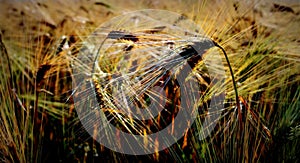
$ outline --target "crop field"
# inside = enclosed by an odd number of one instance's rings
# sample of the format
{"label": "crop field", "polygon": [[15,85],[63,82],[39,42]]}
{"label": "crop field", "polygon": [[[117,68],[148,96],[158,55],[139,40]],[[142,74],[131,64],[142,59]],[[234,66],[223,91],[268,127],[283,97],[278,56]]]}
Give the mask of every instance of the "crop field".
{"label": "crop field", "polygon": [[210,0],[140,0],[113,1],[105,0],[0,0],[0,162],[142,162],[146,161],[157,162],[300,162],[299,152],[300,142],[300,27],[300,1],[254,0]]}

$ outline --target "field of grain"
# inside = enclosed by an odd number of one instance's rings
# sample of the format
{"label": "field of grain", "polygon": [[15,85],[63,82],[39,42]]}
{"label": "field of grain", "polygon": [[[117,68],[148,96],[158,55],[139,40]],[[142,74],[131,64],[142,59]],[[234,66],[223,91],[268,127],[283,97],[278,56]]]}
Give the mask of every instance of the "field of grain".
{"label": "field of grain", "polygon": [[[178,162],[299,162],[300,130],[300,71],[300,3],[296,1],[253,1],[215,0],[210,1],[194,0],[143,0],[113,1],[103,0],[12,0],[0,0],[0,148],[0,162],[133,162],[152,161],[161,162],[165,161]],[[211,100],[211,92],[218,94],[224,93],[225,97],[220,116],[209,136],[199,140],[203,117],[208,114],[206,109],[200,110],[195,121],[180,139],[167,148],[143,155],[131,155],[117,152],[100,143],[89,134],[80,119],[80,110],[76,109],[74,99],[76,88],[72,83],[78,74],[74,74],[74,65],[87,66],[77,60],[87,40],[104,23],[115,17],[129,12],[144,9],[154,9],[171,11],[192,22],[212,40],[225,50],[225,56],[219,48],[225,72],[224,82],[213,85],[207,84],[211,91],[202,91],[201,109]],[[130,119],[115,118],[114,125],[132,134],[148,134],[148,130],[134,126]],[[99,102],[99,109],[107,110],[106,118],[119,115],[108,102],[113,96],[97,87],[99,101],[106,98],[106,103]],[[131,45],[125,50],[130,51],[133,43],[140,44],[135,39],[135,35],[122,35],[121,43]],[[105,132],[93,131],[100,136],[107,137],[107,141],[120,141],[117,133],[113,136]],[[173,90],[167,98],[178,99],[178,92],[176,82],[167,88]],[[110,66],[106,73],[114,70],[116,60],[122,60],[122,56],[108,61]],[[205,79],[205,71],[198,67],[193,71],[194,75]],[[168,32],[163,31],[159,37],[173,38]],[[121,26],[121,32],[130,32],[132,27]],[[172,125],[174,117],[161,117]],[[104,70],[107,63],[102,61],[99,67]],[[155,129],[162,129],[165,125],[159,124]],[[183,102],[174,100],[174,105]],[[159,146],[159,140],[152,144]],[[116,52],[112,47],[110,53]],[[158,73],[149,75],[155,77]],[[162,18],[168,16],[161,14]],[[115,21],[114,28],[118,25]]]}

